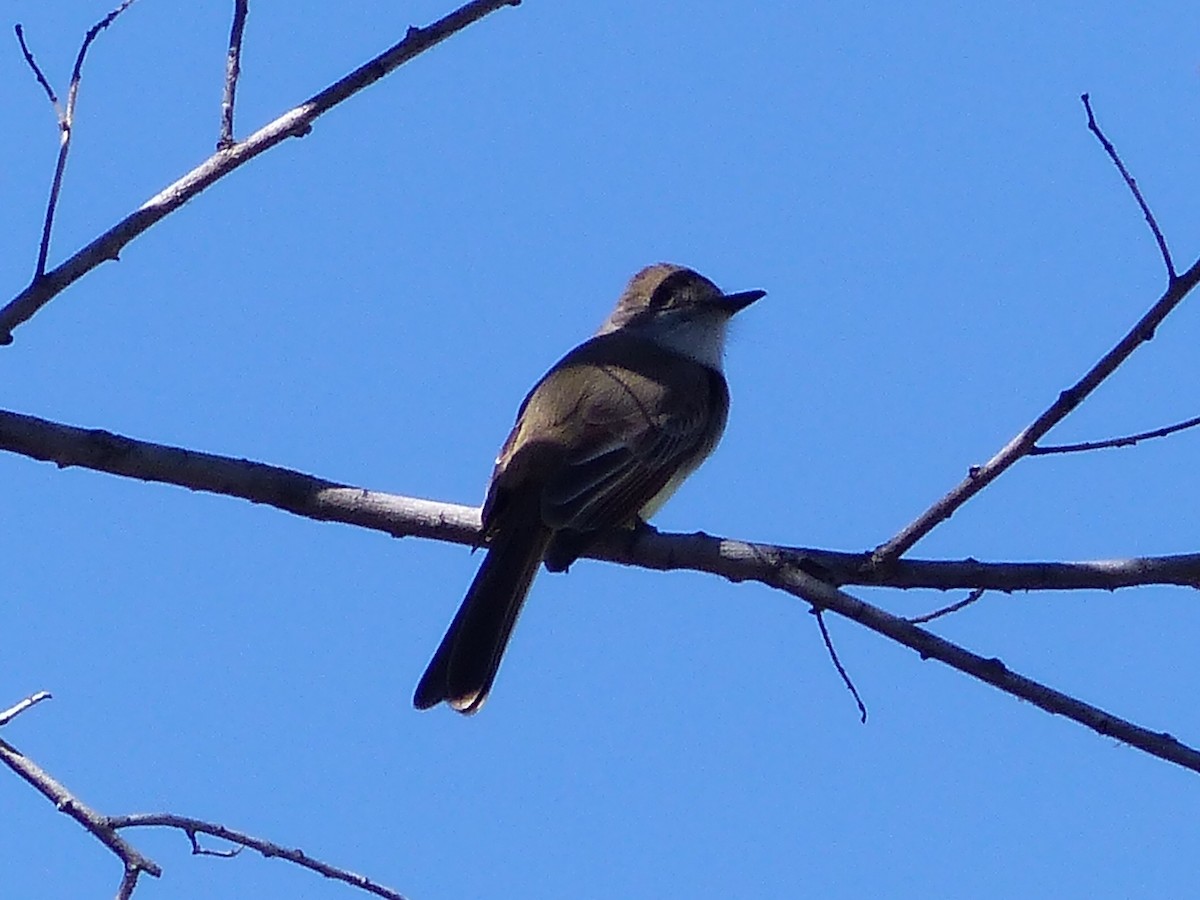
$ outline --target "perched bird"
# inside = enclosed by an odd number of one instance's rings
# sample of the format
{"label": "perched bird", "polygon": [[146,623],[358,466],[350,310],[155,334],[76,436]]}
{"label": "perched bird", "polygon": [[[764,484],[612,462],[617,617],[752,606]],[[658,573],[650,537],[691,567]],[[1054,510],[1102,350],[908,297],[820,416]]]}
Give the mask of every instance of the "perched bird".
{"label": "perched bird", "polygon": [[594,536],[609,529],[633,527],[649,518],[716,447],[726,424],[730,396],[722,372],[724,342],[729,318],[766,294],[758,290],[727,295],[692,269],[664,263],[647,267],[635,275],[599,332],[564,356],[536,384],[521,404],[514,427],[499,453],[481,514],[487,553],[457,613],[416,689],[413,705],[422,710],[444,701],[461,713],[476,713],[486,700],[519,613],[541,562],[551,571],[563,571],[583,553]]}

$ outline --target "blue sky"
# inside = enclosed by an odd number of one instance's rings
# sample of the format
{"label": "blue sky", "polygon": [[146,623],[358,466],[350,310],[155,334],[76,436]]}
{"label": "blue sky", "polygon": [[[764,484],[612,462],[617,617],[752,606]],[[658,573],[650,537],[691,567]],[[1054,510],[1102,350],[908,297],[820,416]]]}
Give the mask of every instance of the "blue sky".
{"label": "blue sky", "polygon": [[[394,493],[476,504],[523,393],[558,356],[596,329],[631,273],[659,259],[690,264],[728,290],[764,288],[770,295],[738,320],[726,361],[734,405],[723,446],[655,520],[661,528],[854,551],[878,545],[1007,441],[1114,342],[1163,289],[1163,264],[1132,200],[1085,125],[1084,90],[1151,202],[1183,268],[1200,249],[1197,174],[1200,12],[1194,4],[552,3],[527,0],[437,47],[210,189],[55,300],[0,351],[5,409],[273,464]],[[105,813],[166,809],[246,829],[366,874],[413,897],[1184,896],[1194,891],[1196,776],[1039,711],[841,620],[830,623],[839,651],[871,710],[863,727],[803,605],[761,586],[582,562],[568,575],[539,577],[488,706],[474,719],[410,709],[411,691],[479,562],[463,548],[301,520],[269,508],[3,455],[0,708],[42,688],[56,698],[5,727],[4,735]],[[230,4],[142,0],[97,41],[89,58],[51,259],[58,262],[208,156],[215,142]],[[1194,591],[1168,589],[988,597],[934,630],[1080,698],[1195,745],[1200,616]],[[1023,461],[920,544],[914,555],[939,558],[1082,559],[1197,551],[1193,432],[1126,451]],[[254,0],[247,29],[237,123],[242,137],[451,7],[362,1],[336,9]],[[0,57],[1,294],[13,296],[30,276],[57,139],[51,112],[11,40]],[[116,890],[116,860],[25,785],[0,776],[0,865],[12,897],[71,898]],[[1139,354],[1050,437],[1083,441],[1196,416],[1198,314],[1188,300]],[[167,873],[136,897],[351,897],[352,891],[274,860],[192,858],[180,834],[130,835]],[[8,3],[54,83],[63,88],[82,35],[106,5]],[[911,615],[959,598],[925,592],[860,591],[874,603]]]}

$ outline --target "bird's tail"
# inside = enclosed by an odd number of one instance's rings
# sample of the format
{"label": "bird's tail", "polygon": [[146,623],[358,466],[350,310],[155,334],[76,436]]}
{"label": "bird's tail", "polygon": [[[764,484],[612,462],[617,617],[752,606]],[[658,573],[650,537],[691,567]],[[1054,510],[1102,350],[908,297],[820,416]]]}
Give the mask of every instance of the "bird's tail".
{"label": "bird's tail", "polygon": [[537,516],[528,525],[511,521],[494,536],[485,558],[448,630],[416,688],[413,701],[416,708],[425,709],[444,701],[461,713],[473,714],[481,708],[489,693],[517,618],[552,535]]}

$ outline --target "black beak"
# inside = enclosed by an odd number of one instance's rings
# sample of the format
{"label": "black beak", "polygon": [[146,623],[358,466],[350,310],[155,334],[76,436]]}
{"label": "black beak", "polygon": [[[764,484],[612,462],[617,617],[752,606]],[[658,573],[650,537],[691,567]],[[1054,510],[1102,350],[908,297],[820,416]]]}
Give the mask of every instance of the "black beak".
{"label": "black beak", "polygon": [[753,290],[749,291],[723,295],[722,304],[728,311],[730,316],[744,309],[753,303],[766,295],[766,291],[760,290]]}

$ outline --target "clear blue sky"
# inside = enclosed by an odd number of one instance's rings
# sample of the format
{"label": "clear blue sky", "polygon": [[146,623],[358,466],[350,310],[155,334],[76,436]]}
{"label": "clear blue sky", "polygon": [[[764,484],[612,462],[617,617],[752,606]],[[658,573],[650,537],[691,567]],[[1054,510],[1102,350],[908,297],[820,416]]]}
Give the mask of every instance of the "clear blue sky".
{"label": "clear blue sky", "polygon": [[[1084,90],[1146,191],[1183,266],[1199,251],[1200,9],[1193,3],[558,3],[528,0],[434,49],[202,195],[54,301],[0,353],[5,409],[270,463],[395,493],[476,504],[520,398],[547,366],[596,327],[633,271],[659,259],[690,264],[728,289],[771,292],[739,321],[727,357],[734,409],[722,448],[656,519],[662,528],[857,551],[883,541],[1023,427],[1142,314],[1165,282],[1157,250],[1117,174],[1085,127]],[[411,690],[478,564],[466,549],[301,520],[265,507],[2,455],[0,708],[44,687],[56,695],[3,734],[105,813],[168,809],[252,831],[369,875],[417,898],[1190,896],[1195,890],[1198,776],[1113,743],[835,619],[832,634],[871,711],[863,727],[803,605],[759,586],[581,562],[569,575],[539,578],[487,708],[474,719],[410,709]],[[92,48],[51,260],[61,260],[208,155],[215,141],[230,3],[141,0]],[[1140,723],[1200,743],[1200,603],[1192,590],[991,596],[936,629],[983,654]],[[1135,449],[1023,462],[916,548],[925,557],[1072,559],[1197,551],[1196,432]],[[243,136],[451,6],[438,2],[325,5],[252,2],[237,126]],[[57,139],[52,115],[10,37],[0,44],[0,294],[14,295],[30,275]],[[16,778],[0,772],[0,864],[7,897],[111,896],[120,872],[110,854]],[[1197,415],[1199,314],[1189,300],[1139,355],[1052,437],[1073,441],[1134,431]],[[168,871],[136,897],[358,897],[277,860],[191,858],[181,834],[131,834]],[[107,2],[9,2],[54,84],[63,87],[81,37]],[[903,615],[929,610],[958,596],[874,591],[863,595]]]}

